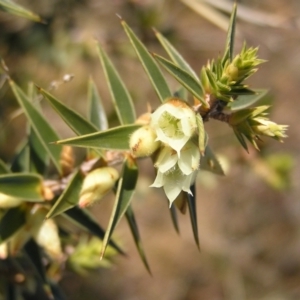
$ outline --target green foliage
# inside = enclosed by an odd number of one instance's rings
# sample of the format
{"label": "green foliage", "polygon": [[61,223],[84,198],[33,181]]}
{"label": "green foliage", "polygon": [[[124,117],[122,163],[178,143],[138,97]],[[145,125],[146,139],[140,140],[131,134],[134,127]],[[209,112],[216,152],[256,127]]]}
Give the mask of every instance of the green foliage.
{"label": "green foliage", "polygon": [[[258,149],[257,141],[264,135],[279,140],[284,139],[287,126],[274,123],[267,118],[266,106],[255,106],[267,93],[262,90],[250,90],[244,81],[256,72],[258,65],[264,61],[257,58],[257,48],[248,48],[245,44],[239,54],[234,56],[234,37],[236,18],[236,5],[234,5],[227,36],[223,58],[212,60],[201,69],[199,77],[176,49],[163,35],[156,31],[156,37],[169,56],[170,60],[156,54],[151,54],[125,21],[121,20],[121,24],[145,71],[162,105],[156,111],[161,111],[156,120],[149,111],[140,118],[136,117],[132,98],[118,71],[102,47],[98,46],[98,53],[120,126],[109,128],[106,115],[94,81],[90,79],[88,85],[88,117],[83,117],[43,88],[37,87],[38,91],[66,124],[78,136],[61,139],[37,105],[33,103],[34,93],[32,89],[28,96],[13,80],[9,79],[11,89],[28,121],[27,137],[17,151],[11,166],[0,160],[0,209],[4,211],[0,218],[0,242],[7,247],[6,258],[13,257],[17,253],[26,256],[41,279],[39,283],[42,290],[52,297],[50,279],[41,262],[44,258],[50,266],[67,261],[71,268],[81,273],[108,263],[105,259],[106,248],[124,255],[124,252],[112,238],[116,227],[125,215],[137,249],[145,268],[151,273],[133,210],[133,200],[139,175],[137,160],[132,151],[140,146],[142,141],[153,142],[153,135],[158,146],[154,152],[149,154],[157,171],[156,186],[163,187],[170,202],[170,213],[175,230],[179,232],[177,209],[183,214],[188,207],[195,243],[200,250],[197,220],[195,180],[198,172],[204,170],[220,175],[225,175],[222,167],[209,145],[205,124],[211,119],[219,120],[230,126],[242,146],[248,151],[247,140]],[[98,200],[109,191],[115,192],[115,201],[106,230],[102,228],[88,210],[79,204],[84,185],[92,198]],[[96,193],[97,187],[103,185],[88,176],[93,171],[103,168],[114,167],[121,164],[120,173],[115,169],[116,178],[107,174],[108,190]],[[79,238],[79,244],[71,231],[64,228],[67,220],[97,239]],[[280,175],[288,171],[270,161],[270,168],[277,177],[269,183],[280,188],[286,183],[280,181]],[[53,244],[47,248],[38,237],[38,233],[45,228],[50,218],[52,226],[47,235],[53,237]],[[140,136],[135,145],[130,145],[129,139],[133,132],[146,124],[151,136]],[[85,159],[76,166],[72,150],[69,146],[87,148]],[[171,92],[159,65],[163,67],[180,85],[177,91]],[[12,5],[9,11],[36,20],[40,20],[7,1],[0,1],[0,6]],[[76,249],[71,255],[62,247],[64,243]],[[103,260],[103,264],[97,261],[95,253]],[[172,189],[179,192],[171,199]],[[45,249],[43,253],[39,252],[42,244]],[[169,111],[162,110],[167,103]]]}

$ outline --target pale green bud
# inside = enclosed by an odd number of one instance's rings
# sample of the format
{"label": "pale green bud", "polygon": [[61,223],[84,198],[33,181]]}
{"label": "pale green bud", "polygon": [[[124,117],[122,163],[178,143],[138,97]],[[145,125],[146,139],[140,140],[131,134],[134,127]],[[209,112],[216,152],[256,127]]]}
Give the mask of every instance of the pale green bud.
{"label": "pale green bud", "polygon": [[131,152],[134,157],[146,157],[151,155],[159,148],[160,144],[160,142],[156,140],[157,137],[153,128],[148,125],[146,125],[136,130],[130,137],[129,144]]}
{"label": "pale green bud", "polygon": [[83,182],[80,194],[79,203],[78,202],[79,207],[83,208],[88,206],[92,204],[96,201],[99,200],[112,189],[119,177],[119,174],[117,170],[111,167],[105,167],[99,168],[94,170],[87,174]]}
{"label": "pale green bud", "polygon": [[42,225],[37,232],[34,237],[37,243],[44,248],[44,249],[51,258],[55,260],[59,260],[61,259],[63,255],[57,226],[53,219],[48,219],[44,221]]}
{"label": "pale green bud", "polygon": [[6,194],[0,193],[0,208],[2,208],[2,209],[15,207],[20,205],[23,201],[22,199],[14,197],[11,196]]}

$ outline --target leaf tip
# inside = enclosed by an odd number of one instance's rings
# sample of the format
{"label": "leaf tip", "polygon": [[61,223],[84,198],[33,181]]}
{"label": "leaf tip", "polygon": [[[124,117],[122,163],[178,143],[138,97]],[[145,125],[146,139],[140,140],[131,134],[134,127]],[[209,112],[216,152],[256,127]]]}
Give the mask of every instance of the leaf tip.
{"label": "leaf tip", "polygon": [[122,16],[116,13],[116,16],[121,20],[119,21],[124,22],[123,18],[121,17]]}

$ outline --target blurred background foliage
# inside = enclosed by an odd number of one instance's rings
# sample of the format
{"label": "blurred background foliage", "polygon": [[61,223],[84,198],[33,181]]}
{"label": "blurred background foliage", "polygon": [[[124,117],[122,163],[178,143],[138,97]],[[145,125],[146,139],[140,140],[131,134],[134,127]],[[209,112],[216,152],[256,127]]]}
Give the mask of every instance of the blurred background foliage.
{"label": "blurred background foliage", "polygon": [[[140,163],[144,176],[139,178],[138,189],[133,203],[153,276],[148,275],[138,257],[128,229],[122,221],[116,231],[130,257],[118,257],[115,265],[108,269],[102,269],[81,279],[71,272],[66,272],[60,283],[70,300],[86,297],[93,299],[111,299],[227,299],[231,300],[256,299],[263,300],[300,299],[300,212],[298,179],[300,175],[298,122],[299,110],[298,99],[300,92],[300,2],[296,0],[239,1],[236,46],[239,50],[245,39],[250,46],[260,46],[259,57],[267,60],[249,82],[252,87],[271,89],[267,99],[274,105],[271,118],[280,124],[290,125],[285,143],[279,144],[271,140],[264,140],[260,154],[252,150],[248,155],[238,144],[230,129],[222,123],[210,121],[208,125],[211,146],[220,156],[223,166],[227,168],[227,176],[222,178],[204,172],[200,172],[197,186],[198,196],[198,221],[201,250],[200,254],[194,244],[188,216],[180,216],[180,237],[173,230],[169,216],[164,213],[166,204],[162,199],[162,192],[147,188],[155,177],[146,160]],[[195,1],[157,0],[153,1],[125,0],[100,1],[92,0],[79,1],[73,0],[50,1],[22,0],[18,3],[39,14],[47,24],[35,23],[0,11],[0,55],[6,62],[11,77],[26,90],[29,80],[50,90],[62,101],[82,114],[86,114],[88,76],[93,75],[112,125],[116,120],[96,51],[95,39],[104,46],[130,90],[139,114],[146,111],[146,101],[155,108],[159,103],[119,23],[116,13],[125,19],[151,51],[165,55],[155,39],[152,26],[169,38],[195,70],[200,70],[207,60],[218,56],[223,50],[226,33],[210,21],[228,17],[225,9],[216,8],[216,3],[226,4],[232,1],[201,1],[218,14],[211,17],[206,10],[204,16],[196,12]],[[9,162],[14,151],[25,132],[25,117],[15,113],[18,106],[8,86],[4,85],[0,91],[0,158]],[[42,101],[42,108],[53,126],[65,137],[71,136],[71,132],[48,106]],[[107,224],[113,201],[109,199],[92,207],[93,214],[101,219],[103,224]],[[67,73],[75,76],[70,82],[64,82],[63,78]],[[171,87],[177,87],[176,83],[170,78]]]}

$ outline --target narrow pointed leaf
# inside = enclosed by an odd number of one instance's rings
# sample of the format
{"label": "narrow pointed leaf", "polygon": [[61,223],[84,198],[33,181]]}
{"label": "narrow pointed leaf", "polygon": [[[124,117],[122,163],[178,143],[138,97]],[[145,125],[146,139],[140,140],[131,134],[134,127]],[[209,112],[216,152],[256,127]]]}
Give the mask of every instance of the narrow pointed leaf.
{"label": "narrow pointed leaf", "polygon": [[10,172],[8,167],[2,159],[0,159],[0,175],[3,174],[9,173]]}
{"label": "narrow pointed leaf", "polygon": [[199,80],[196,74],[192,68],[190,66],[184,59],[181,55],[174,47],[160,32],[156,31],[155,30],[155,34],[157,38],[166,51],[173,62],[175,64],[188,73],[192,76],[193,76],[196,81],[200,81]]}
{"label": "narrow pointed leaf", "polygon": [[28,19],[32,21],[39,22],[43,22],[43,20],[41,18],[41,17],[27,9],[17,4],[12,1],[8,0],[0,0],[0,9],[7,12],[8,13],[22,17]]}
{"label": "narrow pointed leaf", "polygon": [[134,193],[137,180],[138,176],[138,170],[136,165],[134,161],[129,158],[124,162],[123,168],[122,175],[119,180],[118,185],[115,202],[108,226],[105,235],[100,256],[102,258],[104,254],[109,241],[116,226],[126,211],[132,199]]}
{"label": "narrow pointed leaf", "polygon": [[30,239],[24,246],[24,250],[26,253],[31,262],[34,267],[36,272],[43,282],[44,284],[48,285],[45,269],[42,258],[40,249],[36,242],[32,239]]}
{"label": "narrow pointed leaf", "polygon": [[77,135],[81,135],[88,134],[98,131],[97,127],[95,126],[75,111],[71,109],[61,102],[48,92],[41,88],[38,88],[40,92],[55,110],[65,122]]}
{"label": "narrow pointed leaf", "polygon": [[58,135],[55,131],[50,125],[49,123],[34,105],[29,101],[27,97],[17,85],[13,81],[9,81],[14,94],[18,100],[19,104],[23,109],[26,116],[37,136],[50,157],[59,173],[61,172],[60,159],[61,147],[56,145],[48,144],[59,139]]}
{"label": "narrow pointed leaf", "polygon": [[169,207],[171,217],[172,223],[175,229],[175,231],[179,234],[180,231],[179,230],[178,220],[177,216],[176,207],[175,205],[171,205],[170,209]]}
{"label": "narrow pointed leaf", "polygon": [[[76,206],[64,212],[62,216],[68,217],[67,218],[72,221],[78,226],[96,236],[102,240],[103,240],[105,233],[105,232],[100,226],[90,213],[86,210],[82,209],[80,209]],[[125,254],[124,252],[114,241],[110,240],[109,245],[111,246],[121,254]]]}
{"label": "narrow pointed leaf", "polygon": [[98,128],[98,130],[107,130],[108,128],[108,123],[106,115],[103,104],[100,97],[96,86],[93,80],[90,78],[88,86],[88,119],[94,126]]}
{"label": "narrow pointed leaf", "polygon": [[58,141],[55,143],[60,144],[65,144],[74,146],[79,147],[91,148],[106,149],[110,149],[129,150],[129,137],[134,131],[138,129],[141,125],[125,125],[117,127],[104,131],[95,133],[67,139]]}
{"label": "narrow pointed leaf", "polygon": [[205,155],[201,158],[200,169],[212,172],[213,173],[219,175],[224,175],[224,172],[221,165],[213,152],[209,146],[206,146],[205,151]]}
{"label": "narrow pointed leaf", "polygon": [[203,120],[200,114],[197,114],[196,116],[196,120],[198,132],[198,144],[201,155],[204,156],[205,152],[206,144],[206,132],[205,132]]}
{"label": "narrow pointed leaf", "polygon": [[231,62],[233,58],[234,42],[235,32],[236,20],[237,6],[236,1],[233,6],[233,10],[232,11],[229,25],[227,33],[227,37],[226,42],[225,51],[224,55],[222,59],[222,64],[224,67],[225,62],[229,59],[230,63]]}
{"label": "narrow pointed leaf", "polygon": [[18,150],[17,150],[11,165],[11,171],[14,172],[30,172],[30,148],[28,144],[28,143],[27,139],[24,143],[24,141],[19,145]]}
{"label": "narrow pointed leaf", "polygon": [[113,101],[118,118],[121,124],[130,124],[134,123],[136,118],[133,103],[130,95],[126,87],[112,63],[107,55],[104,51],[103,48],[98,45],[98,52],[99,56],[102,66],[110,92],[112,100]]}
{"label": "narrow pointed leaf", "polygon": [[151,274],[150,266],[149,266],[142,243],[138,228],[134,214],[131,206],[129,205],[126,211],[125,215],[129,225],[131,232],[133,236],[134,240],[136,246],[141,259],[145,267],[150,274]]}
{"label": "narrow pointed leaf", "polygon": [[30,171],[39,173],[40,174],[44,174],[48,166],[49,162],[49,156],[47,152],[34,130],[31,129],[30,132],[29,137],[30,157]]}
{"label": "narrow pointed leaf", "polygon": [[80,169],[78,171],[74,173],[67,186],[59,198],[56,202],[52,207],[46,216],[46,218],[51,218],[56,216],[77,205],[77,204],[79,200],[79,196],[81,189],[82,183],[84,179],[84,177]]}
{"label": "narrow pointed leaf", "polygon": [[231,110],[229,111],[235,111],[243,109],[248,108],[264,98],[267,95],[268,91],[269,90],[257,90],[255,94],[248,95],[244,95],[238,96],[238,97],[235,101],[228,103],[227,107]]}
{"label": "narrow pointed leaf", "polygon": [[179,67],[166,59],[156,54],[153,54],[155,58],[171,75],[189,91],[191,92],[193,96],[200,100],[199,101],[205,106],[209,105],[205,102],[205,101],[203,97],[203,89],[200,82],[198,81],[191,75],[184,70]]}
{"label": "narrow pointed leaf", "polygon": [[0,243],[1,243],[8,239],[18,230],[25,224],[26,220],[26,213],[24,209],[19,206],[18,207],[12,208],[6,211],[6,212],[2,217],[0,221]]}
{"label": "narrow pointed leaf", "polygon": [[248,149],[248,147],[243,135],[237,130],[235,128],[234,131],[235,135],[242,146],[247,152],[249,152]]}
{"label": "narrow pointed leaf", "polygon": [[23,199],[27,201],[43,201],[42,188],[42,178],[35,174],[29,174],[24,173],[20,174],[13,173],[15,174],[9,173],[11,174],[0,175],[0,192],[15,197]]}
{"label": "narrow pointed leaf", "polygon": [[199,250],[200,250],[199,236],[198,231],[197,219],[196,200],[196,193],[195,184],[193,184],[190,189],[191,189],[193,195],[189,194],[187,194],[187,199],[190,216],[193,233],[194,239]]}
{"label": "narrow pointed leaf", "polygon": [[162,102],[167,98],[171,97],[172,94],[168,86],[166,81],[151,55],[141,41],[137,37],[131,29],[126,23],[127,22],[123,21],[121,23],[126,33],[129,38],[132,45],[136,52],[138,57],[144,68],[159,98]]}

